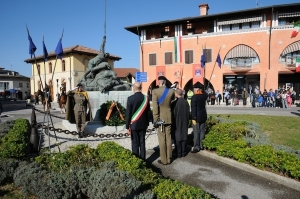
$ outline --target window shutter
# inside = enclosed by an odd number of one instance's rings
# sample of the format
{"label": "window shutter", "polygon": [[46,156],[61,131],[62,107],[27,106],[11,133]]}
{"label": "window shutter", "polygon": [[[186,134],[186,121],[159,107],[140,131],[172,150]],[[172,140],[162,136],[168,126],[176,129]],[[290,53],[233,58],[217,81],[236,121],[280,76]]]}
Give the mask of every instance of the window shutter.
{"label": "window shutter", "polygon": [[149,65],[151,66],[152,65],[156,65],[156,54],[149,54]]}
{"label": "window shutter", "polygon": [[212,49],[203,49],[204,54],[205,52],[206,63],[212,62]]}
{"label": "window shutter", "polygon": [[193,63],[193,51],[191,49],[189,52],[189,62],[190,64]]}
{"label": "window shutter", "polygon": [[172,52],[166,52],[165,55],[165,64],[172,64]]}
{"label": "window shutter", "polygon": [[189,51],[185,51],[185,63],[188,64],[189,64]]}
{"label": "window shutter", "polygon": [[193,63],[193,50],[188,50],[186,51],[185,52],[185,62],[186,64],[190,64]]}

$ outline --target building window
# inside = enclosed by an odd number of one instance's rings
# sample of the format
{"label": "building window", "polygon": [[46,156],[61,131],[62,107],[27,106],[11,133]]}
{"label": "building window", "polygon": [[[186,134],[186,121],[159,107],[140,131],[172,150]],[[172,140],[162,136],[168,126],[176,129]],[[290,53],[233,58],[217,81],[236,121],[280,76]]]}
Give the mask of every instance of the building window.
{"label": "building window", "polygon": [[165,65],[172,64],[173,63],[172,60],[173,60],[172,57],[172,52],[165,52]]}
{"label": "building window", "polygon": [[203,54],[205,54],[206,63],[212,62],[212,49],[203,49]]}
{"label": "building window", "polygon": [[169,26],[165,26],[165,32],[169,32]]}
{"label": "building window", "polygon": [[187,29],[191,29],[192,28],[192,24],[188,22],[187,25]]}
{"label": "building window", "polygon": [[244,23],[242,23],[242,29],[249,29],[250,27],[250,23],[248,22]]}
{"label": "building window", "polygon": [[188,64],[192,64],[193,62],[193,50],[188,50],[186,51],[185,52],[185,63]]}
{"label": "building window", "polygon": [[49,66],[49,73],[52,73],[52,63],[50,61]]}
{"label": "building window", "polygon": [[231,29],[230,30],[230,25],[222,25],[222,31],[230,31]]}
{"label": "building window", "polygon": [[296,65],[296,59],[299,58],[300,58],[300,51],[295,51],[293,52],[292,52],[280,57],[280,62],[281,62],[285,63],[287,67],[295,67]]}
{"label": "building window", "polygon": [[66,71],[65,60],[63,60],[62,63],[62,70],[63,72]]}
{"label": "building window", "polygon": [[153,54],[149,54],[149,66],[151,66],[156,65],[156,55],[154,52]]}
{"label": "building window", "polygon": [[27,88],[29,88],[29,83],[27,83]]}
{"label": "building window", "polygon": [[239,24],[232,24],[232,28],[230,29],[235,30],[239,30],[240,28],[239,29]]}
{"label": "building window", "polygon": [[22,88],[23,87],[23,83],[19,82],[19,87]]}
{"label": "building window", "polygon": [[251,22],[251,28],[260,28],[260,21],[254,21],[256,22]]}

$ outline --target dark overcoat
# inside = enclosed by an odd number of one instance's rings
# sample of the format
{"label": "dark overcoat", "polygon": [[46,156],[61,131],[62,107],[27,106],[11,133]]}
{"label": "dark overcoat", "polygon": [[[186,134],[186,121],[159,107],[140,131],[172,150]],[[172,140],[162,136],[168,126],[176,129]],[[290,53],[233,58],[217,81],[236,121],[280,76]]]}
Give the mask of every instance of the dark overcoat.
{"label": "dark overcoat", "polygon": [[187,101],[183,98],[178,98],[178,99],[174,108],[173,112],[175,120],[175,140],[178,141],[182,141],[187,140],[188,131],[189,115],[189,105]]}
{"label": "dark overcoat", "polygon": [[192,120],[196,120],[197,123],[202,123],[206,121],[207,119],[206,102],[208,95],[205,91],[203,94],[196,94],[193,96],[192,97],[191,102]]}

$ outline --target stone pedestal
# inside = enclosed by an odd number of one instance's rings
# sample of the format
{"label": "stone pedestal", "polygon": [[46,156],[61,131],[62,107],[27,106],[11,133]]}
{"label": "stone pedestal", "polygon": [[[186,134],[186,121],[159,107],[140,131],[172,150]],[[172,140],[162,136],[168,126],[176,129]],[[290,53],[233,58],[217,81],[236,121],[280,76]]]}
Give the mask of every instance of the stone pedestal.
{"label": "stone pedestal", "polygon": [[104,93],[99,92],[101,91],[88,91],[89,100],[91,105],[93,120],[95,121],[99,121],[99,118],[100,106],[108,101],[116,101],[120,103],[124,108],[126,108],[127,102],[127,98],[135,93],[132,92],[134,91],[111,91]]}

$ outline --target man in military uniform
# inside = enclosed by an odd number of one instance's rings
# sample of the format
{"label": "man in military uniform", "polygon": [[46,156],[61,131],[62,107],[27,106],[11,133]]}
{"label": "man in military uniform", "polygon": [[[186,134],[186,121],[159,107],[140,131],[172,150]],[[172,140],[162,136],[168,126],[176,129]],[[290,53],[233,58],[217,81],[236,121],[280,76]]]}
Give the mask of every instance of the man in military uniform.
{"label": "man in military uniform", "polygon": [[[89,101],[87,92],[82,89],[82,85],[79,83],[76,88],[72,90],[67,92],[67,97],[68,95],[67,102],[67,106],[66,119],[70,121],[70,123],[74,123],[74,119],[75,119],[77,131],[79,134],[79,138],[82,138],[84,134],[85,122],[88,121],[92,121],[91,108]],[[87,117],[87,106],[89,109],[89,117]],[[73,115],[70,111],[73,109],[74,113]]]}
{"label": "man in military uniform", "polygon": [[[152,93],[153,111],[154,127],[159,129],[158,130],[158,139],[159,143],[160,155],[161,160],[158,160],[158,163],[165,165],[169,164],[171,163],[172,155],[171,132],[172,117],[171,108],[171,103],[173,99],[174,101],[174,90],[172,89],[168,89],[166,86],[166,78],[163,76],[159,76],[158,79],[159,84],[159,88],[153,90]],[[158,125],[157,123],[158,119],[165,121],[162,125]]]}
{"label": "man in military uniform", "polygon": [[205,135],[205,123],[207,119],[206,104],[206,102],[208,95],[205,91],[204,93],[203,85],[199,82],[197,82],[193,85],[194,89],[194,94],[191,99],[192,122],[193,124],[194,144],[193,151],[192,149],[191,153],[196,153],[204,149],[203,146],[202,140],[204,139]]}

